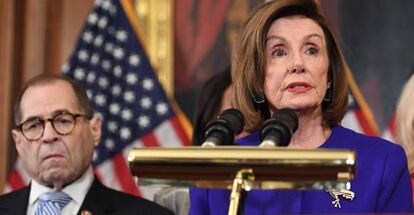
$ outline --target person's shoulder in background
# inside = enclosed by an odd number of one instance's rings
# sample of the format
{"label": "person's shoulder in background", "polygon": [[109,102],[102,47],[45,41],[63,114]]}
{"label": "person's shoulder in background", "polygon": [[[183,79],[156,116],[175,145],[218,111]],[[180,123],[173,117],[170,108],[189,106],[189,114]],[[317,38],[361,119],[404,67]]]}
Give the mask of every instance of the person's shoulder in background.
{"label": "person's shoulder in background", "polygon": [[155,203],[143,198],[138,197],[125,193],[121,192],[108,188],[103,185],[96,179],[95,179],[90,190],[89,190],[81,207],[79,212],[85,211],[89,211],[95,214],[105,214],[111,211],[111,214],[120,214],[120,215],[135,214],[148,215],[146,214],[155,215],[172,215],[173,213],[169,210]]}

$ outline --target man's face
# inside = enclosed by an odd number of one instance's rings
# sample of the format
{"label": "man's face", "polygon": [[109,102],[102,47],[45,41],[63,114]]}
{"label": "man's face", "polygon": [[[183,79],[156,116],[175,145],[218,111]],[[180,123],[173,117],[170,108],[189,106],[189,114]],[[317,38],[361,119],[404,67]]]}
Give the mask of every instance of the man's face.
{"label": "man's face", "polygon": [[[41,184],[57,188],[71,182],[81,176],[90,164],[93,156],[94,146],[98,144],[100,140],[101,130],[101,122],[99,118],[95,117],[89,120],[84,117],[79,117],[75,119],[75,127],[72,132],[66,135],[59,135],[53,128],[50,121],[46,121],[43,135],[40,139],[32,141],[25,138],[19,130],[13,129],[12,134],[19,154],[26,170],[31,177]],[[27,89],[23,95],[21,101],[21,113],[22,119],[20,123],[25,121],[30,118],[35,118],[48,119],[53,117],[62,112],[68,112],[74,114],[85,114],[78,101],[70,84],[64,81],[59,80],[53,82],[32,86]]]}

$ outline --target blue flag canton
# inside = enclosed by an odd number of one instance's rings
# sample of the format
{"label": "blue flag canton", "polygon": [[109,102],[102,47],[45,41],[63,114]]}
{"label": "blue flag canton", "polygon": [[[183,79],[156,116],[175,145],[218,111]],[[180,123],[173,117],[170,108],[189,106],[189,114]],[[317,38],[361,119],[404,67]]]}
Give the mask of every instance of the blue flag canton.
{"label": "blue flag canton", "polygon": [[86,24],[78,42],[76,49],[68,63],[63,68],[63,73],[81,83],[87,90],[88,96],[96,112],[103,118],[102,139],[95,152],[94,163],[96,165],[121,152],[127,146],[151,131],[161,123],[172,117],[174,113],[162,88],[151,67],[147,57],[119,1],[102,0],[96,1],[95,8],[89,15]]}
{"label": "blue flag canton", "polygon": [[355,110],[359,110],[360,108],[359,104],[358,103],[358,102],[355,97],[351,91],[349,91],[348,94],[348,111]]}

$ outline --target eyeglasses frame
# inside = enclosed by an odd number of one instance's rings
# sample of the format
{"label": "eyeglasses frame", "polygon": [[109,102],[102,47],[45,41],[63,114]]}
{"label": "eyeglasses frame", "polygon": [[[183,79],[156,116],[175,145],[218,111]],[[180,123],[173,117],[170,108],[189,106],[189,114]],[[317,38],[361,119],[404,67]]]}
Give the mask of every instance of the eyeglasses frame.
{"label": "eyeglasses frame", "polygon": [[[23,130],[23,124],[29,121],[30,120],[27,120],[23,122],[16,126],[16,129],[20,131],[25,138],[30,141],[36,141],[42,138],[44,134],[46,123],[49,122],[51,123],[53,129],[57,134],[65,136],[69,134],[74,130],[76,126],[77,118],[82,117],[83,117],[88,120],[89,120],[93,117],[87,114],[77,113],[76,114],[66,111],[64,111],[57,114],[52,117],[47,118],[43,118],[43,119],[39,117],[38,119],[40,119],[42,123],[42,127],[43,126],[41,135],[37,138],[33,139],[28,138],[24,133]],[[63,115],[66,114],[72,116],[74,120],[74,124],[72,129],[68,132],[64,133],[60,132],[56,129],[54,124],[53,121],[55,117],[62,115]]]}

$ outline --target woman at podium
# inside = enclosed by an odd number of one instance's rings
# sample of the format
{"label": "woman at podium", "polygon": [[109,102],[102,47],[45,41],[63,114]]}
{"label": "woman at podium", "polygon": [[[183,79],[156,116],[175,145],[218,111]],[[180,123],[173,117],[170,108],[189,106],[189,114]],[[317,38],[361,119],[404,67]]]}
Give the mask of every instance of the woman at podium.
{"label": "woman at podium", "polygon": [[[233,106],[241,111],[245,118],[245,130],[251,134],[235,142],[241,145],[260,145],[258,131],[271,112],[285,108],[293,109],[298,116],[298,129],[293,135],[287,147],[301,149],[348,149],[355,150],[357,154],[357,165],[356,179],[351,182],[351,189],[340,195],[325,191],[276,190],[250,190],[244,198],[242,208],[243,214],[261,214],[336,213],[406,212],[411,210],[411,185],[404,152],[400,146],[379,138],[362,135],[340,125],[348,106],[347,72],[350,72],[338,43],[329,27],[318,5],[313,0],[279,0],[266,3],[256,9],[243,25],[232,62],[232,76],[234,87]],[[218,215],[228,213],[230,200],[230,190],[218,189],[201,189],[191,188],[190,193],[190,214],[195,215],[211,214]]]}

